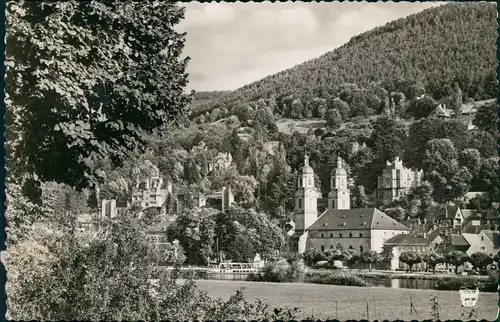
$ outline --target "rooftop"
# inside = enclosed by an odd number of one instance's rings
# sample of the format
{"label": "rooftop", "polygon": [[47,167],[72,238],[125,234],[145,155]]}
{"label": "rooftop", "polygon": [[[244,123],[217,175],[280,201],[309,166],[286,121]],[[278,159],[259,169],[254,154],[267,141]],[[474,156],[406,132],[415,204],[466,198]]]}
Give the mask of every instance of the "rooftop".
{"label": "rooftop", "polygon": [[498,231],[488,230],[483,230],[482,233],[484,233],[490,241],[491,241],[495,248],[499,248],[498,237],[499,237],[499,233]]}
{"label": "rooftop", "polygon": [[456,246],[467,246],[471,245],[469,243],[463,235],[454,234],[450,236],[451,240],[451,245]]}
{"label": "rooftop", "polygon": [[307,230],[330,230],[339,229],[344,230],[348,229],[367,230],[409,230],[409,228],[398,222],[376,208],[359,208],[355,209],[334,210],[330,209],[325,211]]}
{"label": "rooftop", "polygon": [[428,214],[433,218],[438,219],[453,219],[458,210],[460,209],[459,206],[450,204],[442,205],[443,204],[439,205],[436,205],[430,206],[428,210]]}
{"label": "rooftop", "polygon": [[414,231],[408,234],[399,234],[387,240],[384,244],[386,246],[399,246],[404,245],[427,246],[430,244],[430,240],[428,238],[424,238],[422,234],[420,232]]}

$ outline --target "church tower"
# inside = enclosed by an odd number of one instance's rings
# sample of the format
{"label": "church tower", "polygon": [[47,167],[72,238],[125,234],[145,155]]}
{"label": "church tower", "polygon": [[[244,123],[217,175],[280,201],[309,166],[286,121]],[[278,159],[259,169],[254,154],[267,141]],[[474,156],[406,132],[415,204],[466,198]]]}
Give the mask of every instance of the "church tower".
{"label": "church tower", "polygon": [[347,186],[347,173],[343,165],[342,159],[338,156],[337,163],[337,168],[332,171],[331,180],[331,190],[328,196],[328,209],[350,209],[350,194],[349,190]]}
{"label": "church tower", "polygon": [[316,189],[314,179],[314,172],[312,168],[309,164],[309,159],[306,154],[304,161],[304,165],[302,168],[302,174],[298,181],[298,189],[295,195],[295,232],[302,232],[315,222],[318,216],[317,205],[317,200],[319,196],[319,191]]}

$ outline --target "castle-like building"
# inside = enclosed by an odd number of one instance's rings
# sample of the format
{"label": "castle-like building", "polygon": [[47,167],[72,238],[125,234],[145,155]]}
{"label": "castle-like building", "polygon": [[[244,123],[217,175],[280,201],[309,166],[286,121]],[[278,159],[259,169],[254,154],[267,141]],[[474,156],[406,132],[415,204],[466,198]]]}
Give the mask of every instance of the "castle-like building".
{"label": "castle-like building", "polygon": [[169,182],[165,183],[158,168],[150,162],[146,160],[145,164],[150,169],[144,173],[138,166],[134,170],[136,177],[136,181],[132,191],[132,205],[139,206],[143,208],[154,207],[162,207],[165,203],[169,194],[172,194],[172,184]]}
{"label": "castle-like building", "polygon": [[347,185],[348,177],[341,158],[337,159],[337,167],[332,171],[330,181],[331,190],[328,195],[328,208],[318,217],[318,206],[317,201],[321,194],[315,186],[314,179],[314,171],[309,164],[309,158],[305,155],[304,165],[301,170],[302,174],[298,182],[298,189],[295,196],[294,230],[291,236],[290,249],[300,253],[311,247],[324,251],[341,245],[344,249],[353,249],[360,252],[371,250],[382,252],[384,241],[394,236],[407,233],[411,230],[375,208],[350,209],[350,192]]}
{"label": "castle-like building", "polygon": [[210,172],[215,171],[222,171],[230,167],[233,161],[232,156],[230,153],[218,153],[218,155],[213,159],[209,162],[209,170]]}
{"label": "castle-like building", "polygon": [[383,171],[381,176],[378,177],[377,184],[378,182],[377,196],[378,200],[383,203],[391,203],[403,196],[409,194],[411,189],[421,185],[423,176],[423,170],[417,171],[410,169],[404,167],[402,160],[401,161],[397,156],[393,162],[387,161],[386,167]]}

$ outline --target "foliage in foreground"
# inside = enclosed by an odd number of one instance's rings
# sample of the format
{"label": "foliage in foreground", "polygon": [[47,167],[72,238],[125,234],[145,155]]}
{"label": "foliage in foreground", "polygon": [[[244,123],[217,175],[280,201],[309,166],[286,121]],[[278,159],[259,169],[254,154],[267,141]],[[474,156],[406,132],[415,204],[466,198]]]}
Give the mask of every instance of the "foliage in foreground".
{"label": "foliage in foreground", "polygon": [[18,320],[38,319],[43,320],[133,320],[145,319],[149,320],[224,319],[253,319],[265,317],[269,319],[297,319],[298,310],[279,309],[273,310],[261,302],[250,304],[245,300],[242,292],[238,292],[227,301],[212,298],[197,289],[194,281],[190,279],[180,283],[178,272],[170,273],[158,267],[158,254],[146,240],[143,232],[130,221],[109,221],[102,224],[97,233],[79,236],[69,230],[27,240],[10,248],[5,254],[5,259],[8,275],[6,290],[9,295],[7,300],[8,318]]}
{"label": "foliage in foreground", "polygon": [[10,163],[10,172],[15,176],[24,172],[36,173],[42,181],[56,181],[83,189],[98,178],[92,170],[92,161],[109,157],[117,166],[128,158],[128,152],[144,145],[143,134],[181,119],[186,115],[189,98],[182,93],[187,81],[186,67],[188,59],[180,58],[185,39],[184,35],[175,31],[174,26],[184,18],[184,9],[170,2],[134,3],[81,2],[77,1],[57,2],[8,1],[6,7],[7,41],[6,62],[6,102],[8,106],[6,118],[7,155],[18,158],[18,162]]}

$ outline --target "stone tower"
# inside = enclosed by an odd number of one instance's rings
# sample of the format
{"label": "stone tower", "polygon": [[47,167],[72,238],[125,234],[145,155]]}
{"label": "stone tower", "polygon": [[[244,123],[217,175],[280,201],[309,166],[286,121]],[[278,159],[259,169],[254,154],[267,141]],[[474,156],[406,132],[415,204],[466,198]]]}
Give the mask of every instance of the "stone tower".
{"label": "stone tower", "polygon": [[331,190],[328,196],[328,209],[350,209],[350,192],[347,186],[347,173],[343,165],[342,159],[338,156],[337,163],[337,168],[332,172],[331,177]]}
{"label": "stone tower", "polygon": [[317,200],[319,196],[319,191],[316,189],[314,179],[314,172],[312,168],[309,164],[309,159],[307,154],[304,159],[304,165],[302,168],[302,174],[298,181],[298,189],[295,195],[295,231],[299,233],[302,232],[315,222],[318,216],[317,205]]}

